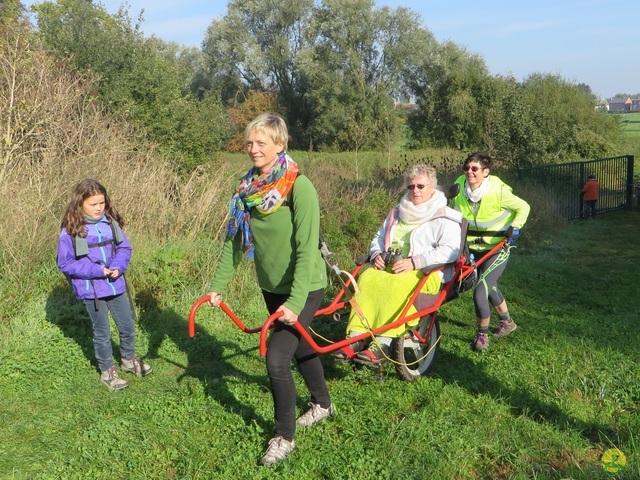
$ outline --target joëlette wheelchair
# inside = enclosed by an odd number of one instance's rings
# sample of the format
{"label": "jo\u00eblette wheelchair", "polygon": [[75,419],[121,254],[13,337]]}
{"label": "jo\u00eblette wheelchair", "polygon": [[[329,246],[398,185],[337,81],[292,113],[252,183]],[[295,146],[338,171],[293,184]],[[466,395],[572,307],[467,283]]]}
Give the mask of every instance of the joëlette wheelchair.
{"label": "jo\u00eblette wheelchair", "polygon": [[[462,229],[460,254],[454,263],[423,271],[423,275],[415,287],[409,294],[408,300],[397,319],[389,323],[356,336],[334,342],[324,341],[322,346],[300,325],[296,322],[293,326],[318,354],[330,353],[361,340],[365,341],[402,325],[407,327],[404,334],[394,338],[390,352],[390,359],[400,377],[408,381],[412,381],[426,374],[433,365],[438,353],[440,337],[440,326],[437,312],[442,305],[457,298],[459,294],[472,288],[475,284],[477,273],[477,266],[500,250],[510,248],[507,239],[495,245],[492,250],[475,263],[470,257],[466,240],[467,222],[463,220]],[[346,272],[326,259],[331,255],[323,241],[323,254],[334,279],[338,282],[340,289],[328,305],[317,310],[314,317],[343,317],[352,309],[358,307],[353,290],[357,288],[356,279],[369,260],[368,255],[355,260],[356,266],[352,272]],[[426,282],[428,274],[449,267],[453,267],[454,273],[451,280],[443,285],[432,304],[412,313],[408,313]],[[259,351],[262,356],[266,355],[269,331],[277,320],[279,313],[272,313],[260,327],[248,328],[225,303],[221,302],[220,307],[229,318],[244,332],[250,334],[259,333]],[[198,309],[209,300],[208,295],[198,298],[191,308],[188,319],[188,332],[191,337],[196,336],[195,319]],[[458,190],[454,186],[447,193],[448,198],[456,195]],[[382,363],[378,367],[378,379],[382,379]],[[417,324],[412,321],[418,319]]]}

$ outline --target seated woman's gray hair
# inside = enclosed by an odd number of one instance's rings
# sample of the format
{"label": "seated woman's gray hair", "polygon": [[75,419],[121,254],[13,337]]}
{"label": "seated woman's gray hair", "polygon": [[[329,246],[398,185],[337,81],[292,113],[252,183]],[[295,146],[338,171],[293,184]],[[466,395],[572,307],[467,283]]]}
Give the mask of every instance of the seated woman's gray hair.
{"label": "seated woman's gray hair", "polygon": [[404,182],[405,186],[409,184],[411,179],[418,177],[426,177],[431,181],[433,185],[437,185],[437,174],[435,168],[429,165],[423,164],[417,164],[407,169],[404,175]]}

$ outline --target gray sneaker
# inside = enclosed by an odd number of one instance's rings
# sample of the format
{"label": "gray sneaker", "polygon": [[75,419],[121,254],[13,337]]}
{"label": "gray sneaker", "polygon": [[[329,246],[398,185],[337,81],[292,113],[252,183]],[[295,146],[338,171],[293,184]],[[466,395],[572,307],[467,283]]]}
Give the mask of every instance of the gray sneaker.
{"label": "gray sneaker", "polygon": [[507,335],[515,330],[516,330],[517,326],[513,320],[509,320],[511,321],[501,321],[498,326],[497,331],[495,335],[499,337],[502,337]]}
{"label": "gray sneaker", "polygon": [[323,419],[331,417],[335,415],[335,409],[332,403],[328,408],[322,408],[319,404],[310,402],[308,405],[311,407],[307,412],[300,416],[297,420],[297,425],[303,427],[310,427],[314,425]]}
{"label": "gray sneaker", "polygon": [[132,373],[139,376],[144,376],[148,375],[152,372],[152,368],[150,365],[143,363],[136,355],[133,358],[129,360],[122,358],[121,369],[122,371]]}
{"label": "gray sneaker", "polygon": [[100,378],[101,382],[105,383],[110,390],[119,390],[128,387],[128,384],[125,380],[121,379],[114,364],[108,369],[101,372]]}
{"label": "gray sneaker", "polygon": [[285,440],[282,436],[276,436],[270,440],[266,451],[259,463],[265,466],[271,466],[280,461],[285,459],[295,448],[295,440],[289,441]]}

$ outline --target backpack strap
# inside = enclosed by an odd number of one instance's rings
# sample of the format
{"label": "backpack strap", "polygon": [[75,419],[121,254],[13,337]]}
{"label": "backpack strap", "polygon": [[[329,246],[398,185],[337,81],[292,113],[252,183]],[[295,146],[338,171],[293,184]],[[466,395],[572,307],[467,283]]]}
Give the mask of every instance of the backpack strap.
{"label": "backpack strap", "polygon": [[112,239],[94,243],[88,243],[85,238],[80,237],[76,235],[72,239],[72,243],[74,251],[74,255],[76,259],[89,254],[89,248],[100,247],[108,245],[112,245],[112,254],[115,255],[116,246],[120,244],[123,240],[123,232],[121,227],[115,219],[108,217],[109,223],[112,233]]}

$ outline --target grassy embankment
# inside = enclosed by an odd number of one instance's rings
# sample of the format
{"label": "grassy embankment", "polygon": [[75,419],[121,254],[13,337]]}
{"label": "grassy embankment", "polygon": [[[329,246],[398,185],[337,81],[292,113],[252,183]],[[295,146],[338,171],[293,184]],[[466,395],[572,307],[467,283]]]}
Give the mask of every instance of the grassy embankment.
{"label": "grassy embankment", "polygon": [[[387,365],[385,383],[378,383],[374,371],[334,364],[328,356],[323,357],[331,393],[338,410],[337,418],[297,435],[298,451],[286,462],[269,471],[255,465],[273,429],[271,397],[262,359],[257,352],[257,337],[242,333],[218,311],[206,309],[198,315],[198,337],[187,337],[186,321],[191,303],[203,293],[220,245],[214,230],[157,244],[131,229],[136,252],[130,274],[138,315],[138,353],[154,366],[154,374],[146,379],[129,378],[129,389],[112,393],[98,383],[88,319],[53,266],[53,254],[24,284],[33,284],[36,291],[11,304],[15,310],[0,326],[0,453],[0,477],[15,479],[46,478],[272,478],[423,478],[448,479],[504,478],[587,479],[609,478],[601,463],[602,453],[615,446],[626,455],[629,467],[615,477],[630,479],[640,477],[640,422],[639,321],[640,303],[634,279],[640,274],[640,254],[633,246],[640,212],[620,212],[589,221],[556,225],[554,235],[543,225],[540,206],[505,275],[503,285],[519,329],[508,338],[492,340],[490,350],[480,355],[469,348],[475,321],[470,293],[442,307],[441,354],[430,375],[413,383],[402,382]],[[324,167],[308,160],[305,169],[317,183],[328,215],[342,217],[348,231],[377,227],[387,203],[393,196],[375,194],[374,185],[345,187],[328,198],[329,185],[341,185],[342,169]],[[256,326],[266,317],[249,264],[243,264],[227,298],[229,304],[248,325]],[[335,240],[344,256],[355,246],[329,225],[329,240]],[[344,198],[370,214],[349,222]],[[338,339],[345,325],[331,321],[320,328]],[[302,410],[307,400],[300,376],[295,376],[300,388],[298,407]],[[363,231],[361,243],[371,234]],[[221,201],[210,201],[222,210]]]}

